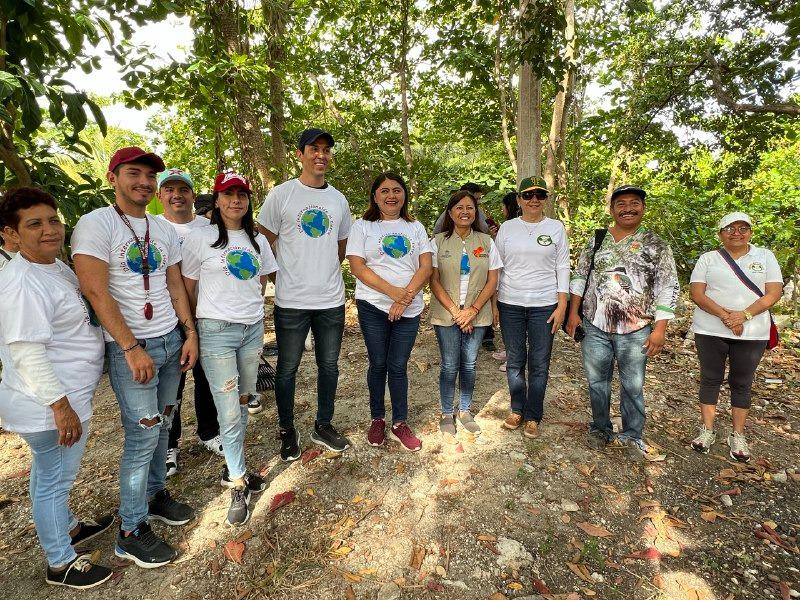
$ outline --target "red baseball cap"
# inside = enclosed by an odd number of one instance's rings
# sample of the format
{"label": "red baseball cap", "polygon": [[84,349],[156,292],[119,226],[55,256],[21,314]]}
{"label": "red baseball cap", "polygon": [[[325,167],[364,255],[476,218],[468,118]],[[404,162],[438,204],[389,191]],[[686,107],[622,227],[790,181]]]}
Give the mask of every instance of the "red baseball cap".
{"label": "red baseball cap", "polygon": [[157,173],[165,170],[165,164],[161,157],[154,153],[146,151],[136,146],[121,148],[115,152],[110,161],[108,167],[109,172],[113,171],[118,165],[134,162],[138,162],[146,164],[153,167]]}
{"label": "red baseball cap", "polygon": [[252,191],[249,182],[246,177],[237,173],[231,172],[218,173],[215,179],[213,190],[213,192],[220,192],[233,187],[241,187],[249,193]]}

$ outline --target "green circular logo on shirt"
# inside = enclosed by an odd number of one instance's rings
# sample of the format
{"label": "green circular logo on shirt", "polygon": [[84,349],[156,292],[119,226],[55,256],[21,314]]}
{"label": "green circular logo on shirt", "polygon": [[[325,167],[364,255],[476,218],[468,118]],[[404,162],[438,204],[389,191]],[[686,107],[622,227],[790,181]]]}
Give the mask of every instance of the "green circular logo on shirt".
{"label": "green circular logo on shirt", "polygon": [[537,243],[542,246],[548,246],[553,244],[553,240],[552,239],[549,235],[541,235],[537,237]]}
{"label": "green circular logo on shirt", "polygon": [[764,272],[764,265],[760,262],[754,262],[750,264],[748,268],[751,272],[758,273]]}

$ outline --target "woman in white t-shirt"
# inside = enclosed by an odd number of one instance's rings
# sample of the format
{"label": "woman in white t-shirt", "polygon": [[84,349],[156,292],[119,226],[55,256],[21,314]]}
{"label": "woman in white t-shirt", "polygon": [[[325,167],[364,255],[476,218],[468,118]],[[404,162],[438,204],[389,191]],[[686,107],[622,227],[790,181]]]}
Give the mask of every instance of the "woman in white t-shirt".
{"label": "woman in white t-shirt", "polygon": [[111,578],[111,569],[91,563],[90,554],[77,555],[74,547],[110,528],[114,515],[107,515],[97,521],[78,521],[69,508],[69,494],[77,475],[88,437],[93,395],[102,373],[104,350],[102,333],[98,325],[92,324],[89,311],[81,295],[75,274],[58,257],[64,245],[65,228],[58,217],[56,201],[49,194],[34,188],[19,188],[0,198],[0,222],[4,223],[3,235],[19,247],[18,252],[0,273],[0,289],[4,290],[0,310],[0,354],[4,367],[0,390],[0,417],[4,429],[18,433],[30,447],[32,458],[29,487],[35,528],[48,562],[46,582],[85,590]]}
{"label": "woman in white t-shirt", "polygon": [[369,358],[367,378],[372,420],[367,437],[370,445],[379,446],[385,442],[385,413],[384,394],[388,378],[392,409],[391,435],[407,450],[418,451],[422,444],[407,424],[408,361],[419,329],[420,315],[424,307],[421,291],[431,274],[431,249],[425,228],[409,214],[407,203],[408,193],[404,180],[397,174],[387,172],[379,175],[371,186],[370,205],[362,218],[353,223],[346,249],[351,272],[357,279],[355,294],[360,324]]}
{"label": "woman in white t-shirt", "polygon": [[232,525],[242,525],[250,518],[250,494],[262,492],[267,485],[259,475],[247,472],[244,451],[249,396],[256,393],[257,368],[263,344],[264,328],[263,290],[269,275],[279,269],[265,236],[255,231],[250,186],[246,178],[238,174],[226,172],[217,175],[214,186],[214,206],[211,225],[193,230],[185,239],[182,248],[182,274],[198,320],[200,360],[207,377],[216,408],[226,465],[220,483],[232,489],[227,521]]}
{"label": "woman in white t-shirt", "polygon": [[458,191],[452,195],[446,208],[442,231],[431,240],[433,268],[430,282],[432,294],[430,316],[436,334],[441,356],[441,364],[439,381],[441,410],[440,430],[443,435],[451,438],[456,435],[456,423],[453,404],[456,376],[459,380],[459,400],[458,423],[468,434],[477,435],[482,433],[471,412],[477,356],[485,333],[490,327],[493,320],[491,298],[495,291],[502,262],[490,236],[476,230],[477,200],[469,191]]}
{"label": "woman in white t-shirt", "polygon": [[743,431],[751,402],[751,389],[755,372],[770,339],[771,319],[768,310],[782,297],[783,281],[779,264],[770,250],[751,245],[752,223],[747,213],[735,212],[722,217],[718,225],[718,234],[723,247],[700,256],[691,275],[690,291],[692,300],[697,306],[694,312],[692,325],[700,368],[701,380],[699,394],[702,423],[699,434],[692,442],[692,448],[706,454],[717,439],[714,430],[715,411],[727,361],[729,365],[728,381],[730,389],[733,429],[727,439],[731,457],[740,462],[749,462],[750,451]]}
{"label": "woman in white t-shirt", "polygon": [[538,434],[538,426],[543,416],[544,401],[554,334],[560,327],[565,317],[569,287],[569,243],[562,222],[544,216],[544,206],[548,193],[544,179],[527,177],[521,181],[519,188],[520,217],[508,220],[501,225],[495,240],[503,265],[497,296],[500,323],[507,356],[506,372],[511,399],[511,410],[503,425],[506,429],[517,430],[524,423],[523,434],[530,439]]}

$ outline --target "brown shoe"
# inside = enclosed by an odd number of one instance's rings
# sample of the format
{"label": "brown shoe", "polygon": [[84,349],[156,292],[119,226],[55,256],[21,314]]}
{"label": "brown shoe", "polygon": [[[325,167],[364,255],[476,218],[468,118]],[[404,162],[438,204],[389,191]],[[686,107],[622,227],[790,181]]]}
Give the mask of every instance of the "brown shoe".
{"label": "brown shoe", "polygon": [[503,424],[503,427],[510,430],[514,430],[518,429],[521,425],[523,421],[523,416],[512,412],[506,419]]}
{"label": "brown shoe", "polygon": [[526,421],[523,430],[523,435],[528,438],[534,438],[538,437],[539,432],[538,431],[538,423],[532,420],[530,421]]}

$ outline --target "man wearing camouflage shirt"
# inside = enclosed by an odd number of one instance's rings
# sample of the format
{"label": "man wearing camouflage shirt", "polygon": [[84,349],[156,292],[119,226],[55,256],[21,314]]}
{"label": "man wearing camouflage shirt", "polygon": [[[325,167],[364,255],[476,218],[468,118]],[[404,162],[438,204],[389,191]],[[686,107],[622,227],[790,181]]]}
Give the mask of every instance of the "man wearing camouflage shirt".
{"label": "man wearing camouflage shirt", "polygon": [[[672,251],[666,242],[652,232],[640,227],[645,209],[646,192],[637,186],[625,185],[613,190],[609,208],[615,223],[587,244],[581,255],[570,284],[571,300],[566,332],[573,336],[579,325],[586,331],[582,344],[584,368],[588,382],[592,414],[588,441],[592,447],[599,449],[610,443],[627,447],[630,455],[638,459],[651,459],[655,453],[644,441],[645,407],[643,389],[647,358],[655,356],[663,349],[668,320],[674,317],[679,287]],[[620,405],[623,428],[615,438],[610,417],[611,386],[614,361],[617,362],[620,378]],[[602,240],[594,256],[594,264],[590,270],[596,240]]]}

